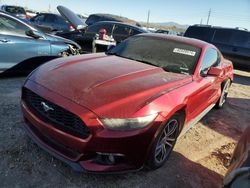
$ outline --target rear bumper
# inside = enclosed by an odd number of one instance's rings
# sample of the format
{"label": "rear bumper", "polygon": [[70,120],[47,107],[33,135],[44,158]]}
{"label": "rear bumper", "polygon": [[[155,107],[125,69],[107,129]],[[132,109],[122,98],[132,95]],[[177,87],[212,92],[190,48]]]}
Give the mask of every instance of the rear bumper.
{"label": "rear bumper", "polygon": [[[46,88],[36,85],[34,89],[34,83],[29,82],[29,84],[25,83],[25,87],[31,89],[38,94],[40,94],[47,99],[56,104],[60,104],[65,108],[75,114],[83,120],[90,130],[90,135],[86,138],[82,138],[76,137],[57,129],[48,123],[40,119],[30,110],[24,101],[21,102],[21,106],[25,123],[24,126],[30,137],[42,148],[58,159],[63,161],[77,171],[83,172],[102,173],[112,173],[132,171],[141,169],[147,159],[148,153],[154,140],[154,137],[158,128],[160,127],[162,120],[160,116],[150,125],[143,129],[132,131],[111,131],[107,129],[97,120],[97,116],[88,110],[56,94],[46,90]],[[119,154],[124,155],[124,160],[123,160],[111,165],[101,164],[97,161],[97,157],[98,153]]]}

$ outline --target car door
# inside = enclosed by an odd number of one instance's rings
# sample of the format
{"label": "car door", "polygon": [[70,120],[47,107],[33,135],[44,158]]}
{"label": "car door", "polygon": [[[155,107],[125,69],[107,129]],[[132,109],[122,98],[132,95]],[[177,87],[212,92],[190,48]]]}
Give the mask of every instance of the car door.
{"label": "car door", "polygon": [[50,43],[48,40],[42,39],[37,39],[30,37],[26,35],[26,31],[31,30],[28,26],[21,22],[8,16],[2,15],[0,15],[0,24],[1,28],[0,33],[0,68],[1,70],[5,70],[12,67],[17,64],[26,60],[32,57],[41,56],[46,56],[50,55]]}
{"label": "car door", "polygon": [[208,48],[205,52],[203,59],[199,68],[199,74],[197,79],[195,79],[194,83],[192,87],[193,87],[194,92],[190,98],[189,105],[188,115],[191,119],[195,117],[203,111],[213,103],[218,96],[218,92],[220,88],[221,78],[215,76],[207,75],[208,70],[213,66],[218,66],[220,63],[220,55],[218,51],[216,49],[212,48]]}

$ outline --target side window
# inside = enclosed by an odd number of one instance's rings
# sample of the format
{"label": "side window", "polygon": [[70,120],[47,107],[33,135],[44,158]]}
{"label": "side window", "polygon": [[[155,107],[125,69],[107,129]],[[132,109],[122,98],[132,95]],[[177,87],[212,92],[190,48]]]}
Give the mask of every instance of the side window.
{"label": "side window", "polygon": [[[107,35],[111,35],[113,29],[113,25],[108,23],[109,24],[99,24],[101,25],[100,28],[101,29],[105,29],[107,31]],[[98,31],[99,33],[99,30]]]}
{"label": "side window", "polygon": [[86,33],[98,33],[99,31],[102,27],[102,25],[98,25],[100,24],[96,25],[92,25],[88,27]]}
{"label": "side window", "polygon": [[229,44],[231,40],[232,34],[233,31],[226,29],[217,29],[215,32],[214,39],[213,37],[213,42],[223,44]]}
{"label": "side window", "polygon": [[57,18],[57,22],[58,22],[62,24],[64,24],[68,22],[63,18],[59,16]]}
{"label": "side window", "polygon": [[202,40],[209,42],[210,42],[212,38],[214,33],[214,29],[213,29],[209,27],[198,27],[194,26],[193,28],[192,26],[188,28],[184,35],[184,36],[192,38],[194,38]]}
{"label": "side window", "polygon": [[200,72],[208,73],[206,72],[208,71],[210,67],[215,66],[217,66],[220,61],[220,56],[217,50],[213,48],[208,48],[205,53],[200,69]]}
{"label": "side window", "polygon": [[45,20],[45,22],[49,23],[53,23],[56,22],[56,16],[52,15],[46,15]]}
{"label": "side window", "polygon": [[130,27],[129,26],[117,25],[116,25],[114,29],[114,34],[119,35],[129,36],[130,32]]}
{"label": "side window", "polygon": [[23,24],[11,18],[3,16],[0,16],[0,33],[12,35],[24,35],[26,36],[25,32],[28,30],[29,30],[29,28]]}

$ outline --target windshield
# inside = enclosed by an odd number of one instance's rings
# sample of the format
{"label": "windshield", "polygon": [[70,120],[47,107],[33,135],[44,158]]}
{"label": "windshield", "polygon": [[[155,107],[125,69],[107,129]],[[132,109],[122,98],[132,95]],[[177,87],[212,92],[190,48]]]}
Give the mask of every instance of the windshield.
{"label": "windshield", "polygon": [[187,44],[167,39],[161,38],[141,36],[136,36],[128,39],[118,45],[114,48],[107,52],[107,54],[116,55],[121,57],[130,59],[138,61],[155,66],[163,68],[165,71],[178,73],[185,74],[193,74],[200,54],[201,49]]}
{"label": "windshield", "polygon": [[6,8],[6,12],[8,12],[14,14],[25,14],[25,12],[24,8],[20,7],[12,6],[7,6]]}

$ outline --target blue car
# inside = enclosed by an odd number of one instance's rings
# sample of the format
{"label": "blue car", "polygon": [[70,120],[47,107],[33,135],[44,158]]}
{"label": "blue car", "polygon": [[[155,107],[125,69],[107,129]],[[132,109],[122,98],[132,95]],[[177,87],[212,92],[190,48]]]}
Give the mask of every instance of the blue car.
{"label": "blue car", "polygon": [[50,13],[41,13],[36,16],[31,18],[30,21],[31,24],[35,26],[41,27],[42,26],[49,27],[53,33],[54,32],[57,31],[61,32],[72,31],[74,30],[73,26],[66,21],[66,19],[59,15]]}
{"label": "blue car", "polygon": [[59,57],[79,54],[80,50],[80,46],[74,42],[70,40],[55,36],[44,33],[35,28],[21,20],[4,12],[0,12],[0,70],[1,74],[7,74],[11,72],[28,73],[41,64],[51,59]]}

